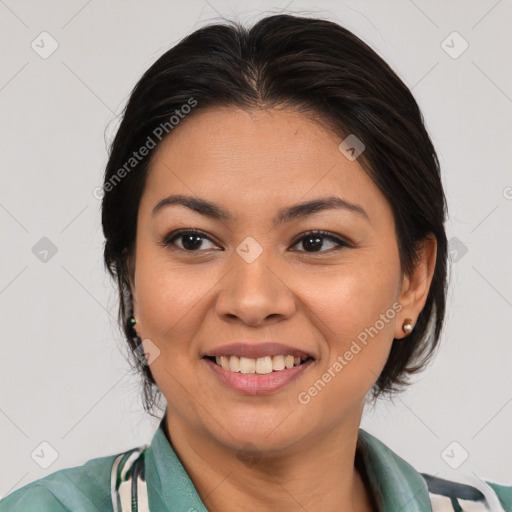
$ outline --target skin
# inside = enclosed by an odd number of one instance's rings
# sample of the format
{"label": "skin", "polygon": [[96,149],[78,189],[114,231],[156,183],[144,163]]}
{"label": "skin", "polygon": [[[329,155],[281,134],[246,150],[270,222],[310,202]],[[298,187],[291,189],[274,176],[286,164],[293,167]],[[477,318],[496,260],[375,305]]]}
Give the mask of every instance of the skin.
{"label": "skin", "polygon": [[[238,510],[373,511],[370,492],[354,467],[355,446],[366,396],[382,370],[394,339],[403,337],[402,324],[406,317],[415,320],[425,304],[435,264],[436,241],[430,236],[424,242],[416,268],[409,277],[401,273],[394,221],[390,205],[356,160],[350,162],[338,149],[341,139],[336,133],[292,110],[260,110],[248,112],[233,108],[220,107],[196,111],[182,122],[161,145],[154,157],[139,208],[135,259],[131,262],[134,311],[138,335],[161,351],[151,364],[151,371],[168,404],[165,423],[170,440],[208,510],[228,512]],[[223,385],[200,356],[210,349],[242,340],[256,342],[270,339],[303,349],[315,357],[314,364],[283,389],[270,395],[248,397]],[[402,308],[307,405],[299,402],[298,394],[308,390],[348,349],[357,335],[398,302]],[[368,218],[348,210],[329,209],[273,227],[272,220],[279,209],[317,198],[334,195],[363,207]],[[172,194],[190,195],[218,203],[233,216],[232,221],[211,219],[180,205],[168,206],[152,217],[151,211],[159,201]],[[184,237],[175,238],[174,245],[162,246],[162,242],[172,231],[191,227],[206,233],[201,245],[186,252]],[[342,247],[325,237],[318,243],[319,251],[312,251],[300,235],[319,228],[351,243]],[[248,264],[235,250],[250,235],[263,248],[260,257]]]}

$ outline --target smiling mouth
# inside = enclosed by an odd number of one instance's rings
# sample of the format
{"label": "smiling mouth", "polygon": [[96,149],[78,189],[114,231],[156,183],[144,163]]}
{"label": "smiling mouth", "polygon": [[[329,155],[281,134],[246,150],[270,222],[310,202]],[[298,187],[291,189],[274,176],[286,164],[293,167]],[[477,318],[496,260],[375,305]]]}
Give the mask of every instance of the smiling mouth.
{"label": "smiling mouth", "polygon": [[275,355],[256,358],[252,358],[233,356],[204,356],[205,359],[208,359],[225,370],[230,372],[254,375],[263,375],[281,371],[302,365],[308,361],[313,360],[311,356],[295,357],[291,355]]}

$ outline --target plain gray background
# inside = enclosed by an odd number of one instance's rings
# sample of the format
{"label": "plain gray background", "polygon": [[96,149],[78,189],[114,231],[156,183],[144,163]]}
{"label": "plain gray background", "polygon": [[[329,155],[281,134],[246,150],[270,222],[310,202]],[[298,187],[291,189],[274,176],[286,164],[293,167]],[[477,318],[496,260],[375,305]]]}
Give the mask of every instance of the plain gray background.
{"label": "plain gray background", "polygon": [[327,18],[344,25],[372,46],[394,68],[416,96],[441,161],[450,215],[446,230],[451,241],[452,273],[445,330],[437,358],[406,393],[365,413],[361,427],[375,435],[418,470],[455,480],[467,474],[511,485],[512,353],[512,288],[510,223],[512,206],[512,72],[510,64],[512,1],[296,1],[229,2],[225,0],[161,1],[34,1],[4,0],[0,2],[0,39],[3,51],[0,71],[1,159],[0,218],[2,232],[0,292],[2,347],[1,359],[0,426],[2,444],[0,462],[0,496],[59,469],[79,465],[92,458],[113,454],[150,441],[158,421],[144,414],[139,396],[139,379],[131,374],[122,340],[116,327],[117,301],[116,291],[103,269],[99,202],[92,193],[101,183],[107,156],[104,132],[109,143],[129,93],[143,72],[164,52],[190,32],[225,15],[252,24],[266,14],[282,11]]}

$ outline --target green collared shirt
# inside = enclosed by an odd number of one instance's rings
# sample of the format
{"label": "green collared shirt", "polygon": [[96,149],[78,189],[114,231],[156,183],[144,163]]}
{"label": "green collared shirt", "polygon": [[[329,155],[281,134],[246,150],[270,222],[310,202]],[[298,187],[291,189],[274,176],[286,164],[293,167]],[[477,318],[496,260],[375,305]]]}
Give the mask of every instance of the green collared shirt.
{"label": "green collared shirt", "polygon": [[[162,420],[150,444],[114,455],[92,459],[82,466],[60,470],[26,485],[10,494],[0,502],[0,512],[179,512],[208,512],[190,478],[167,438]],[[512,486],[503,486],[489,482],[482,482],[479,487],[449,481],[420,473],[376,438],[364,430],[359,429],[356,453],[356,465],[369,486],[380,512],[431,512],[448,510],[461,511],[469,503],[471,511],[512,511]]]}

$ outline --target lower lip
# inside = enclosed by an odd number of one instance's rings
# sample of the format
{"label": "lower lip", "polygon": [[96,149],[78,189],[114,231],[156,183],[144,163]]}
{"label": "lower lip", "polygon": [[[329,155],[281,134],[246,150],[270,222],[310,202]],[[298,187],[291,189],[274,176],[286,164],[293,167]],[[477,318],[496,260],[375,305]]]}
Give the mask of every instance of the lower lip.
{"label": "lower lip", "polygon": [[309,368],[314,361],[310,359],[298,366],[269,373],[263,375],[253,374],[245,374],[238,372],[232,372],[224,369],[212,361],[205,358],[204,360],[218,378],[229,387],[239,392],[250,395],[263,395],[277,392],[283,388],[298,377]]}

